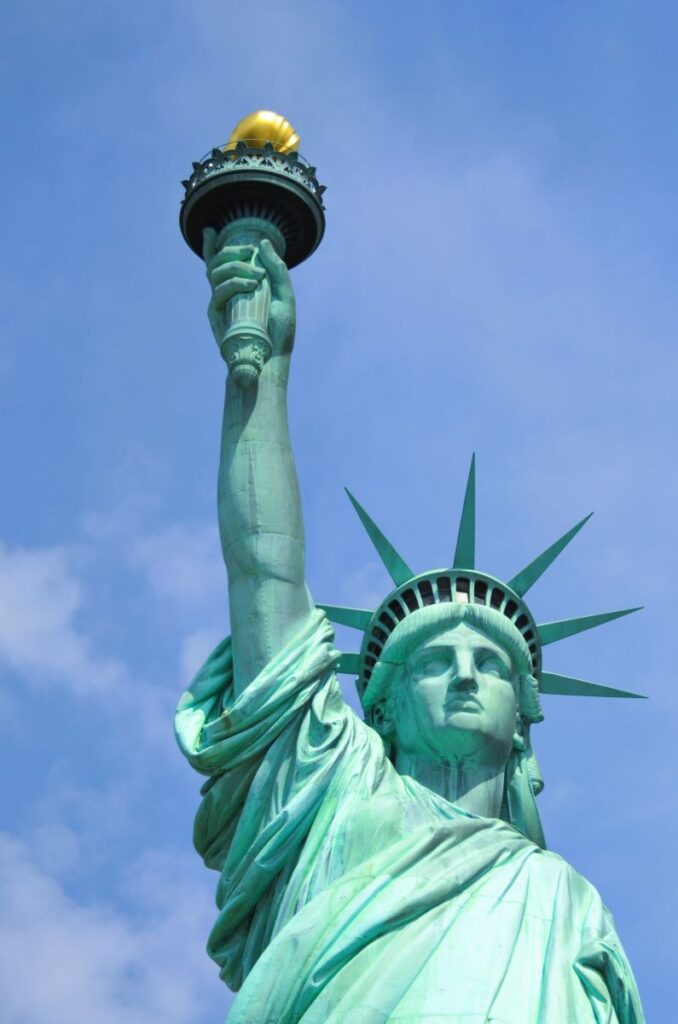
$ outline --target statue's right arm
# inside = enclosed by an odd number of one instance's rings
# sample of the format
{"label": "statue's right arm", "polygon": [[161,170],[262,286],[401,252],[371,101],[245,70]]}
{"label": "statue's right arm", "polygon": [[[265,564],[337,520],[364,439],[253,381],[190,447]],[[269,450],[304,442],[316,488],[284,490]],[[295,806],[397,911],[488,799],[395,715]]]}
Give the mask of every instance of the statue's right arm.
{"label": "statue's right arm", "polygon": [[257,383],[244,390],[227,378],[218,481],[218,511],[221,542],[228,578],[235,689],[238,694],[299,629],[313,608],[305,582],[304,531],[297,475],[289,437],[287,414],[287,384],[296,323],[294,297],[286,266],[268,242],[262,242],[255,265],[251,263],[252,247],[219,248],[217,236],[208,229],[205,233],[205,257],[212,294],[208,315],[218,344],[223,338],[225,305],[234,294],[252,291],[267,273],[273,294],[268,328],[274,350]]}

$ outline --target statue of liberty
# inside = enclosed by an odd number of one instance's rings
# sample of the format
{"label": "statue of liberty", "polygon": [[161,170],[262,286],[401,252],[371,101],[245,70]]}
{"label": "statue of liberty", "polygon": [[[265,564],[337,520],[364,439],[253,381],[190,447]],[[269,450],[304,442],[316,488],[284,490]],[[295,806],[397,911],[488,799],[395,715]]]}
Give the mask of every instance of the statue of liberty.
{"label": "statue of liberty", "polygon": [[[218,872],[217,916],[207,947],[225,982],[237,992],[228,1024],[643,1024],[643,1013],[633,976],[609,913],[592,885],[546,846],[535,799],[543,784],[532,744],[531,727],[542,720],[540,692],[618,697],[635,695],[542,671],[542,649],[550,643],[625,614],[626,610],[537,625],[524,596],[585,523],[584,519],[506,583],[475,568],[475,466],[471,465],[451,566],[416,575],[354,497],[350,498],[394,585],[377,610],[315,605],[305,581],[302,510],[287,422],[286,399],[295,332],[295,301],[286,265],[272,237],[236,244],[228,227],[204,230],[204,256],[212,292],[208,320],[223,352],[230,305],[270,288],[266,328],[270,347],[245,387],[228,373],[218,486],[219,528],[229,587],[231,635],[215,649],[180,702],[176,723],[179,745],[193,767],[206,776],[193,839],[207,866]],[[342,655],[334,648],[331,620],[363,632],[360,654]],[[339,671],[356,674],[364,721],[345,703],[336,679]]]}

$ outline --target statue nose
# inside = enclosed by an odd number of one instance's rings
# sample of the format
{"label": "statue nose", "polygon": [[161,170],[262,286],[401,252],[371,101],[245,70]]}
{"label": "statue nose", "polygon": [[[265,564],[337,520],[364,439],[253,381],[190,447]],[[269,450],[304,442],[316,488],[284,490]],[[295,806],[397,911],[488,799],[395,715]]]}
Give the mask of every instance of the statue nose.
{"label": "statue nose", "polygon": [[452,686],[454,690],[465,692],[477,690],[477,685],[474,661],[471,652],[462,650],[457,652],[455,661],[456,662],[452,680]]}
{"label": "statue nose", "polygon": [[475,692],[477,689],[477,683],[473,675],[469,671],[456,674],[452,682],[453,688],[458,691],[467,692]]}

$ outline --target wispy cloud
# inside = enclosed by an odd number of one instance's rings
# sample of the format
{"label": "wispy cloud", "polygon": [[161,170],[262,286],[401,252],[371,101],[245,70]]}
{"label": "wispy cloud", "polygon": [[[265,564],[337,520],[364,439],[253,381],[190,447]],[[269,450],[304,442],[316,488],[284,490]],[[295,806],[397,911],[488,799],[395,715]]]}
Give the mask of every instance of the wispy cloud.
{"label": "wispy cloud", "polygon": [[78,553],[65,545],[42,549],[11,548],[0,544],[0,662],[22,675],[28,682],[36,684],[57,683],[81,694],[101,692],[109,689],[121,678],[122,670],[119,664],[94,652],[91,641],[79,620],[85,604],[85,592],[77,567]]}
{"label": "wispy cloud", "polygon": [[95,901],[76,901],[54,877],[40,868],[27,845],[0,833],[0,929],[4,938],[0,948],[0,984],[3,994],[3,1020],[8,1024],[46,1024],[47,1020],[79,1024],[202,1024],[218,1011],[219,1001],[224,1014],[228,999],[225,988],[220,1002],[212,971],[203,952],[206,926],[212,916],[210,887],[195,882],[184,857],[150,850],[128,868],[123,894],[113,893]]}

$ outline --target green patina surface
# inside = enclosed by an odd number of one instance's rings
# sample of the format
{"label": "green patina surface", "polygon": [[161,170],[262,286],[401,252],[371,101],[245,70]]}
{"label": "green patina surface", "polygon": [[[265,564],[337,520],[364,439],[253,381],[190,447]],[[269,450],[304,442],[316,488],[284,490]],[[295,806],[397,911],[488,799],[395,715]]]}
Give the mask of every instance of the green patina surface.
{"label": "green patina surface", "polygon": [[[287,424],[286,397],[295,326],[295,303],[288,272],[271,233],[254,236],[232,226],[220,235],[207,229],[204,252],[212,294],[208,317],[224,358],[232,359],[224,340],[239,302],[243,322],[257,300],[255,320],[265,308],[266,351],[244,388],[232,373],[227,381],[219,475],[219,524],[230,595],[231,635],[216,648],[180,702],[176,722],[178,742],[192,766],[207,777],[195,827],[195,843],[207,866],[219,872],[217,919],[208,946],[225,982],[238,991],[229,1024],[475,1024],[595,1024],[640,1024],[643,1016],[633,976],[608,913],[594,888],[557,855],[546,850],[536,801],[542,782],[530,731],[542,718],[540,693],[629,697],[635,694],[542,671],[542,646],[626,614],[626,610],[537,625],[523,596],[585,524],[579,523],[506,583],[475,568],[475,462],[471,468],[451,567],[416,575],[354,497],[350,498],[396,586],[377,610],[315,605],[305,584],[302,509]],[[360,654],[336,652],[328,616],[364,633]],[[355,672],[366,718],[361,720],[344,702],[336,678],[341,669]]]}

